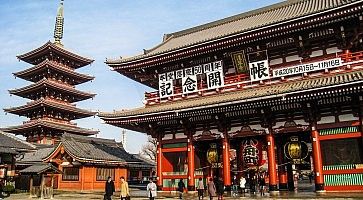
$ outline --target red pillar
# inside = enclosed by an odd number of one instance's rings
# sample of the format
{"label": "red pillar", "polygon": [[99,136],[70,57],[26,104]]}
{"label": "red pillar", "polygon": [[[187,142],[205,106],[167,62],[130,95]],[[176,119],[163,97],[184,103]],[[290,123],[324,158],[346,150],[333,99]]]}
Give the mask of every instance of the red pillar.
{"label": "red pillar", "polygon": [[230,152],[229,154],[230,145],[229,143],[227,131],[226,132],[224,135],[223,142],[223,176],[224,184],[226,188],[227,191],[230,190],[231,184],[230,164]]}
{"label": "red pillar", "polygon": [[161,190],[162,188],[162,152],[161,139],[159,136],[157,144],[157,184],[158,190]]}
{"label": "red pillar", "polygon": [[312,139],[313,159],[314,168],[315,176],[315,190],[318,191],[323,191],[324,189],[323,167],[322,162],[321,149],[320,145],[319,134],[315,127],[313,125],[311,135]]}
{"label": "red pillar", "polygon": [[272,134],[272,130],[269,130],[269,132],[266,136],[267,143],[268,157],[268,163],[269,181],[269,192],[278,191],[277,184],[277,176],[275,152],[274,146],[275,148],[275,142],[274,138]]}
{"label": "red pillar", "polygon": [[278,159],[278,163],[280,166],[278,167],[279,185],[279,190],[287,190],[288,188],[288,181],[286,169],[286,165],[281,165],[286,163],[283,161],[285,160],[284,157],[283,153],[284,149],[283,149],[284,147],[282,143],[280,142],[277,146]]}
{"label": "red pillar", "polygon": [[194,160],[195,162],[195,157],[193,141],[192,136],[190,136],[188,140],[188,191],[192,191],[195,190],[195,179],[194,175],[195,165]]}

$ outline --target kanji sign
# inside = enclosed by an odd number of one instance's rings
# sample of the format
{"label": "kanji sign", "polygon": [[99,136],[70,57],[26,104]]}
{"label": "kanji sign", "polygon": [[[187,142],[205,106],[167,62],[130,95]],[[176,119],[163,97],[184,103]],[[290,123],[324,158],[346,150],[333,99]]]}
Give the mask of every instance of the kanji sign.
{"label": "kanji sign", "polygon": [[173,87],[173,82],[172,80],[168,80],[170,81],[159,82],[159,94],[160,98],[168,97],[173,95],[174,94]]}
{"label": "kanji sign", "polygon": [[235,68],[238,73],[246,73],[247,71],[247,65],[248,67],[244,51],[239,51],[241,52],[236,52],[231,54],[232,59],[233,63],[233,64]]}
{"label": "kanji sign", "polygon": [[261,60],[263,61],[259,61],[250,63],[249,64],[250,77],[251,81],[258,81],[268,79],[270,78],[269,69],[268,60]]}
{"label": "kanji sign", "polygon": [[198,88],[197,87],[197,76],[195,75],[190,75],[192,76],[183,77],[182,80],[182,89],[183,94],[184,94],[190,93],[197,92]]}
{"label": "kanji sign", "polygon": [[213,71],[206,74],[207,80],[207,85],[208,89],[215,89],[223,86],[224,84],[224,78],[223,71]]}
{"label": "kanji sign", "polygon": [[159,75],[159,97],[163,98],[175,95],[173,90],[174,84],[178,84],[181,82],[177,80],[183,79],[181,81],[182,93],[184,94],[193,93],[198,91],[198,76],[200,80],[206,78],[207,82],[208,89],[215,89],[224,86],[224,80],[223,65],[222,61],[217,61],[208,63],[186,68],[160,74]]}

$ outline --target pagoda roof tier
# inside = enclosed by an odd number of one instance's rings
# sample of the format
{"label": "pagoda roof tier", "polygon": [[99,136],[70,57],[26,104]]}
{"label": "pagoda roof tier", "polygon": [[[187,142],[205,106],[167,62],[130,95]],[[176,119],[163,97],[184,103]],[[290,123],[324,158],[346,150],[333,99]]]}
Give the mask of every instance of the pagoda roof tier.
{"label": "pagoda roof tier", "polygon": [[17,58],[25,62],[35,65],[39,64],[45,60],[47,59],[52,60],[57,60],[68,66],[76,69],[87,65],[91,64],[94,60],[84,57],[78,55],[66,49],[59,45],[57,45],[49,41],[43,45],[42,46],[27,53],[20,55],[17,56]]}
{"label": "pagoda roof tier", "polygon": [[5,112],[16,114],[22,116],[29,116],[26,114],[33,112],[37,110],[46,108],[47,107],[55,110],[59,110],[65,112],[73,114],[77,120],[78,119],[93,116],[97,113],[87,110],[78,108],[71,104],[61,103],[51,99],[46,99],[42,98],[40,99],[26,104],[26,105],[4,109]]}
{"label": "pagoda roof tier", "polygon": [[[261,35],[281,32],[281,30],[292,29],[302,26],[301,20],[308,20],[309,17],[315,17],[321,20],[331,18],[338,17],[337,13],[332,14],[329,12],[337,12],[337,9],[341,9],[349,7],[355,11],[362,8],[362,0],[288,0],[265,7],[240,14],[209,23],[184,30],[164,35],[162,43],[148,50],[144,50],[143,54],[127,58],[115,59],[107,59],[106,64],[117,69],[137,66],[135,63],[142,63],[138,67],[142,65],[149,66],[152,64],[159,63],[165,58],[175,59],[177,57],[184,56],[185,52],[193,55],[200,50],[205,51],[204,46],[211,45],[211,43],[219,43],[208,47],[215,49],[220,45],[227,45],[225,39],[229,39],[228,43],[232,42],[236,43],[241,41],[237,41],[235,37],[242,37],[242,40],[249,40],[253,37],[264,38]],[[318,21],[315,19],[307,21],[310,23]],[[329,13],[329,16],[320,17],[321,15]],[[199,47],[203,49],[196,49]],[[285,26],[282,28],[279,26]]]}
{"label": "pagoda roof tier", "polygon": [[70,95],[74,97],[74,99],[70,99],[69,102],[74,102],[84,100],[95,97],[95,94],[84,92],[77,90],[73,87],[53,81],[52,81],[48,79],[44,79],[28,86],[26,86],[22,88],[17,89],[9,90],[10,94],[12,94],[26,98],[33,99],[31,100],[36,100],[38,96],[34,95],[35,91],[44,91],[49,89],[47,88],[51,88],[59,92],[63,92]]}
{"label": "pagoda roof tier", "polygon": [[[39,80],[34,78],[34,77],[38,75],[47,74],[49,70],[62,74],[62,75],[74,80],[73,83],[74,85],[84,83],[90,81],[94,79],[94,77],[89,75],[79,73],[70,68],[58,63],[47,59],[36,65],[30,68],[14,73],[13,72],[14,76],[30,81],[35,82]],[[39,78],[40,79],[44,77]]]}
{"label": "pagoda roof tier", "polygon": [[[81,135],[93,135],[98,133],[99,131],[82,128],[78,127],[74,125],[57,122],[46,119],[36,119],[38,120],[33,120],[26,122],[22,125],[12,126],[5,128],[0,129],[1,131],[8,132],[19,135],[27,135],[32,132],[37,131],[42,132],[46,129],[48,129],[52,130],[50,134],[62,134],[67,132],[70,133]],[[46,133],[48,132],[43,132]]]}
{"label": "pagoda roof tier", "polygon": [[332,74],[327,74],[323,76],[317,76],[309,78],[304,78],[292,80],[288,80],[273,84],[257,85],[254,87],[244,88],[238,91],[222,93],[217,95],[203,96],[202,97],[189,99],[172,101],[129,110],[117,111],[112,113],[102,112],[97,115],[108,123],[125,124],[130,124],[134,122],[154,120],[160,120],[163,118],[175,117],[184,112],[191,112],[194,110],[216,107],[227,106],[227,105],[261,101],[268,99],[281,97],[281,98],[318,90],[323,90],[327,88],[333,88],[351,84],[363,84],[363,69],[344,73],[339,72]]}

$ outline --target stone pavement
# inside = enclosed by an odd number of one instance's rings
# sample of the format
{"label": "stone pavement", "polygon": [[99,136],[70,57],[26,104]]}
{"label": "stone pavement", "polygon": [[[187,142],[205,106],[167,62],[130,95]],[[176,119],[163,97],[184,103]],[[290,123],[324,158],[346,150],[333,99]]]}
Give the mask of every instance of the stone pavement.
{"label": "stone pavement", "polygon": [[[276,196],[271,196],[268,194],[262,197],[259,195],[252,195],[248,194],[244,197],[236,197],[238,198],[227,197],[223,198],[226,200],[239,199],[258,199],[262,200],[267,199],[363,199],[363,193],[333,193],[317,194],[313,192],[281,192]],[[104,195],[100,192],[85,193],[77,192],[57,192],[53,199],[66,200],[102,200]],[[146,195],[146,191],[136,190],[132,190],[131,194],[133,199],[138,200],[146,200],[148,199],[139,195],[143,195],[142,196]],[[30,199],[27,193],[20,194],[13,194],[9,197],[3,200],[13,200]],[[179,199],[174,192],[168,194],[172,195],[168,197],[159,197],[156,199]],[[190,196],[188,197],[185,195],[184,199],[189,200],[194,200],[199,198]],[[120,199],[116,197],[118,196],[114,196],[113,199]],[[205,200],[209,199],[208,197],[204,197]],[[215,200],[218,198],[214,198]],[[138,196],[140,197],[134,197]]]}

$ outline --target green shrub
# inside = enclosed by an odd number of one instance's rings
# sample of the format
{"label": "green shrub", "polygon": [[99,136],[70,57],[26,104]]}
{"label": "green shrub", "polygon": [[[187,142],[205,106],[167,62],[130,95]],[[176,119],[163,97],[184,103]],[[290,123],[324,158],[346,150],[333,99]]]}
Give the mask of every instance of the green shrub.
{"label": "green shrub", "polygon": [[3,191],[6,192],[11,192],[11,193],[15,191],[15,187],[12,185],[6,185],[3,187]]}

